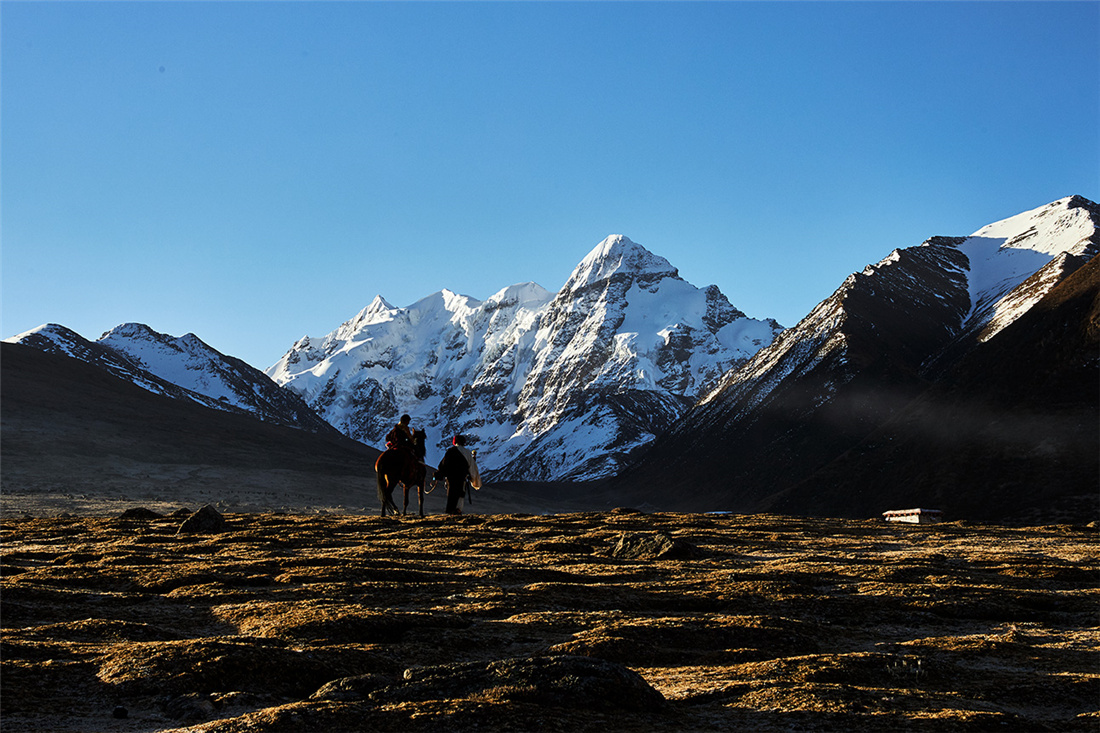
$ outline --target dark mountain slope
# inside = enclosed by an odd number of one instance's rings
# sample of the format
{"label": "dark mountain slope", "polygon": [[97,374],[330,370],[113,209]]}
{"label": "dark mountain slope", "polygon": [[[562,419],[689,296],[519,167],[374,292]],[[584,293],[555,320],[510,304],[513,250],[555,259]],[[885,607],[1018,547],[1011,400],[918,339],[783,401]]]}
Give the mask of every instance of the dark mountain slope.
{"label": "dark mountain slope", "polygon": [[379,452],[333,432],[323,435],[263,422],[250,416],[213,410],[189,401],[155,394],[78,359],[5,342],[0,349],[0,451],[3,457],[3,491],[80,490],[81,486],[110,484],[129,490],[170,475],[183,491],[202,475],[210,490],[229,492],[236,487],[218,476],[227,476],[259,486],[278,480],[282,485],[293,484],[304,493],[322,493],[334,482],[362,482],[365,494],[373,495],[373,461]]}
{"label": "dark mountain slope", "polygon": [[839,513],[864,517],[891,508],[922,506],[943,509],[949,517],[1043,521],[1100,519],[1100,259],[1083,265],[1077,257],[1077,271],[1058,284],[1026,314],[974,350],[899,415],[818,472],[770,503],[771,510],[807,513]]}
{"label": "dark mountain slope", "polygon": [[[879,263],[849,277],[834,294],[741,367],[731,371],[693,409],[611,484],[610,490],[631,503],[681,510],[775,511],[836,516],[868,516],[909,503],[959,511],[967,516],[1003,517],[1019,510],[1006,500],[1044,506],[1058,497],[1095,493],[1096,415],[1095,362],[1080,361],[1097,345],[1068,333],[1086,327],[1089,271],[1066,280],[1100,249],[1100,207],[1080,197],[1070,197],[987,226],[969,237],[936,237],[917,247],[896,250]],[[929,435],[950,435],[936,443],[916,443],[904,459],[888,450],[910,438],[910,433],[882,436],[879,431],[906,415],[915,421],[911,429]],[[1046,304],[1021,326],[1004,334],[1042,302]],[[937,461],[940,451],[960,457],[944,464]],[[895,489],[904,486],[923,488],[919,495]],[[926,478],[909,485],[912,471]],[[944,471],[960,476],[941,480]]]}
{"label": "dark mountain slope", "polygon": [[893,260],[849,277],[837,292],[742,368],[730,374],[714,395],[658,440],[642,460],[613,482],[613,486],[656,506],[682,510],[715,510],[753,511],[767,506],[770,494],[799,482],[852,446],[928,387],[919,370],[924,358],[948,344],[968,305],[965,280],[957,274],[964,258],[951,240],[934,239],[919,247],[897,252]]}
{"label": "dark mountain slope", "polygon": [[[19,337],[16,343],[34,347],[45,352],[72,357],[101,368],[120,378],[138,385],[151,392],[229,412],[254,416],[266,422],[299,428],[320,434],[335,435],[340,433],[321,418],[296,394],[279,386],[263,373],[239,359],[218,352],[192,333],[179,338],[157,332],[143,324],[130,323],[118,326],[93,343],[60,324],[46,324]],[[167,363],[171,368],[166,370],[171,376],[160,376],[142,360],[153,356],[163,371]],[[191,388],[175,383],[180,374],[186,374]]]}

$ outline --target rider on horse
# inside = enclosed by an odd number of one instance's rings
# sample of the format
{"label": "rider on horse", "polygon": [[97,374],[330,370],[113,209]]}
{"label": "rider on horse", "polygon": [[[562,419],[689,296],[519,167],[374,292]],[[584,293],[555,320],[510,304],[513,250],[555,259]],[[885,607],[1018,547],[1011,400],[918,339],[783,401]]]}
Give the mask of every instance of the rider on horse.
{"label": "rider on horse", "polygon": [[411,417],[406,413],[386,436],[386,451],[379,456],[375,463],[375,471],[377,476],[379,497],[382,507],[382,515],[385,516],[388,507],[395,515],[398,510],[392,499],[393,488],[399,483],[404,484],[404,509],[401,513],[407,512],[409,488],[416,487],[420,502],[420,515],[424,516],[424,477],[426,473],[424,462],[426,436],[423,430],[412,431],[410,427]]}
{"label": "rider on horse", "polygon": [[413,447],[413,435],[410,425],[411,417],[407,414],[402,414],[400,420],[386,436],[386,444],[387,448],[392,449],[403,450],[411,452]]}

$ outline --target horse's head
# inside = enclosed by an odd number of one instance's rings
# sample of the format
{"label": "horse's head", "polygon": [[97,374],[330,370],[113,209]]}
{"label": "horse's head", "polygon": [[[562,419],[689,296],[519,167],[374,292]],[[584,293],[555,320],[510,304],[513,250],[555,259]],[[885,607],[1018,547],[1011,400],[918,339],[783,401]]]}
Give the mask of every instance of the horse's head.
{"label": "horse's head", "polygon": [[413,432],[413,449],[414,453],[417,457],[422,458],[426,455],[426,432],[421,429],[415,429]]}

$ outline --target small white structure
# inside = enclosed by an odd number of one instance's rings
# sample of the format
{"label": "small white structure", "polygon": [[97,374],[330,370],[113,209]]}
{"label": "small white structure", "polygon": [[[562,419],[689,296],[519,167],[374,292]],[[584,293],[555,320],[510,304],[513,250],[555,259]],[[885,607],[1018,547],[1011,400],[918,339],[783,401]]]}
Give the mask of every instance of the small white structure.
{"label": "small white structure", "polygon": [[932,509],[915,508],[913,509],[883,511],[883,515],[886,521],[892,521],[913,523],[920,524],[935,523],[940,522],[942,518],[942,510]]}

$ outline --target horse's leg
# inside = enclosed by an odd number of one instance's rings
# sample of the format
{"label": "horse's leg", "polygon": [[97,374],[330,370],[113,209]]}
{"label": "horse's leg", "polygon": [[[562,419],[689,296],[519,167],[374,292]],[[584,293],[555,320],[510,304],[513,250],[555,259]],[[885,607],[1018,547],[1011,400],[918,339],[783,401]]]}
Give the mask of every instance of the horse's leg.
{"label": "horse's leg", "polygon": [[386,517],[387,499],[386,487],[388,483],[384,472],[377,472],[377,483],[378,495],[381,506],[381,516]]}
{"label": "horse's leg", "polygon": [[426,483],[427,471],[423,466],[419,466],[417,473],[416,479],[419,513],[420,517],[424,517],[424,488]]}
{"label": "horse's leg", "polygon": [[402,482],[403,490],[403,501],[404,499],[403,508],[401,513],[403,516],[407,515],[407,511],[409,502],[409,491],[410,487],[408,482]]}
{"label": "horse's leg", "polygon": [[399,512],[392,496],[393,491],[396,487],[396,482],[392,481],[392,477],[383,472],[378,474],[378,494],[381,507],[381,516],[386,516],[387,507],[393,515],[397,515]]}
{"label": "horse's leg", "polygon": [[393,480],[388,483],[388,490],[386,498],[386,503],[393,515],[398,516],[399,512],[398,508],[393,498],[393,494],[397,487],[398,481]]}

